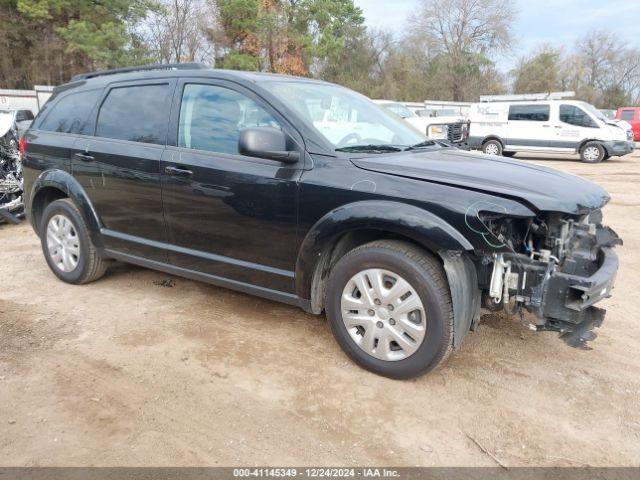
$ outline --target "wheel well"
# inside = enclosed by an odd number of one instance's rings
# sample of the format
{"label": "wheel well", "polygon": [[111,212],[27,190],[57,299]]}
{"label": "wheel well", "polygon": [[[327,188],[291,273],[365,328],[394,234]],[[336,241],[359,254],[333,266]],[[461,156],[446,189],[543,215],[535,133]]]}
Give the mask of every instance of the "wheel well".
{"label": "wheel well", "polygon": [[606,148],[602,142],[594,139],[584,139],[579,145],[577,149],[577,152],[580,153],[585,145],[588,143],[594,142],[595,143],[599,143],[605,151],[605,155],[607,152]]}
{"label": "wheel well", "polygon": [[56,200],[69,197],[64,192],[57,188],[53,187],[44,187],[36,193],[31,205],[31,212],[33,224],[37,230],[41,220],[42,214],[47,206],[52,202]]}
{"label": "wheel well", "polygon": [[504,149],[504,144],[503,140],[499,137],[495,136],[487,136],[482,142],[482,146],[489,141],[494,140],[499,142],[502,146]]}
{"label": "wheel well", "polygon": [[[429,251],[425,246],[408,237],[390,232],[373,229],[361,229],[336,235],[327,244],[321,253],[318,260],[315,264],[310,294],[311,310],[313,313],[320,314],[324,309],[326,290],[326,283],[333,266],[348,252],[362,245],[377,240],[390,239],[401,240]],[[439,255],[435,255],[435,252],[429,252],[434,253],[434,257],[441,260]]]}

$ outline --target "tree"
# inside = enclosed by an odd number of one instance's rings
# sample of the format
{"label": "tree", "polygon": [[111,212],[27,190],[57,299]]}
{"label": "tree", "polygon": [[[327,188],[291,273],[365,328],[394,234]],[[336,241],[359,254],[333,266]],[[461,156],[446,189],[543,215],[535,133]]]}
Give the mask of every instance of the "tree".
{"label": "tree", "polygon": [[35,83],[56,84],[66,82],[74,74],[82,71],[113,67],[143,62],[147,57],[134,28],[146,15],[155,4],[150,0],[0,0],[0,46],[4,47],[0,73],[0,81],[4,86],[18,88],[31,88]]}
{"label": "tree", "polygon": [[213,28],[213,14],[208,3],[202,0],[162,0],[157,9],[150,15],[141,31],[150,55],[157,61],[162,63],[191,62],[201,62],[205,63],[211,61],[212,52],[213,48],[206,35],[209,30]]}
{"label": "tree", "polygon": [[210,37],[217,47],[217,63],[229,68],[258,69],[271,72],[303,75],[316,74],[327,67],[328,62],[335,61],[344,47],[347,36],[363,23],[362,11],[353,5],[353,0],[214,0],[217,14],[217,29],[211,33]]}
{"label": "tree", "polygon": [[548,92],[560,90],[562,86],[561,78],[562,62],[562,52],[548,45],[543,45],[535,54],[528,58],[521,58],[518,65],[511,73],[515,78],[513,86],[514,93],[531,93]]}
{"label": "tree", "polygon": [[568,83],[577,93],[578,98],[589,102],[600,108],[614,108],[628,104],[632,104],[640,101],[640,50],[630,47],[611,32],[601,30],[588,33],[576,43],[575,52],[566,62]]}
{"label": "tree", "polygon": [[516,15],[511,1],[505,0],[424,0],[418,14],[411,19],[411,25],[414,33],[423,37],[428,56],[434,60],[433,67],[437,68],[437,79],[446,87],[443,92],[444,99],[459,101],[473,99],[482,92],[477,89],[491,82],[491,77],[478,82],[478,76],[492,75],[495,69],[491,61],[491,55],[509,49],[512,41],[511,29]]}

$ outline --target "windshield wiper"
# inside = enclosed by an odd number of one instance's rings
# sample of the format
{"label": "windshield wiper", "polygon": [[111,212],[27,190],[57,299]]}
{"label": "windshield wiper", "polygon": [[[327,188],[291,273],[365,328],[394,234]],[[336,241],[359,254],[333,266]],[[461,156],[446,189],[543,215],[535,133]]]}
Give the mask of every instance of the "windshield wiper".
{"label": "windshield wiper", "polygon": [[439,143],[437,143],[433,140],[425,140],[425,141],[415,144],[405,149],[407,150],[411,150],[416,149],[433,146],[438,145],[442,145]]}
{"label": "windshield wiper", "polygon": [[373,152],[371,153],[380,152],[399,152],[404,150],[396,146],[380,144],[381,145],[369,144],[367,145],[359,145],[347,146],[335,149],[336,151],[343,152]]}

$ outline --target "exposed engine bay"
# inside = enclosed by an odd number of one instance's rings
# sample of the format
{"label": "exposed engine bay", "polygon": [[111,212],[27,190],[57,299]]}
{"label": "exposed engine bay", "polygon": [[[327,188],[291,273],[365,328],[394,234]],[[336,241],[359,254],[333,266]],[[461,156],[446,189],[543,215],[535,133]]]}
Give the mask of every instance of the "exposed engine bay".
{"label": "exposed engine bay", "polygon": [[[477,218],[484,226],[489,234],[486,240],[493,247],[499,248],[499,252],[483,255],[478,269],[483,294],[483,307],[493,310],[506,309],[514,314],[519,314],[523,322],[532,330],[541,331],[549,330],[559,332],[566,343],[574,347],[587,348],[586,342],[595,338],[593,329],[600,326],[606,311],[593,305],[611,294],[618,266],[618,259],[612,248],[623,243],[614,231],[602,225],[601,209],[597,209],[581,215],[571,215],[556,213],[544,213],[533,219],[506,218],[495,214],[479,214]],[[532,313],[525,321],[524,311]]]}
{"label": "exposed engine bay", "polygon": [[13,223],[19,223],[19,217],[23,215],[24,210],[23,201],[23,185],[22,168],[18,145],[17,135],[10,132],[0,138],[0,222],[6,221]]}

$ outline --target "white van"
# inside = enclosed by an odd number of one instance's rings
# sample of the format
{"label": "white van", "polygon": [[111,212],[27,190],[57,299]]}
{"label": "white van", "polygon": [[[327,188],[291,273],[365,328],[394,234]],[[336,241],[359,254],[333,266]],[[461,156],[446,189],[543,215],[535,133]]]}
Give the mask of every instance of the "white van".
{"label": "white van", "polygon": [[487,154],[511,156],[518,152],[579,153],[582,161],[589,163],[597,163],[612,156],[622,156],[634,151],[634,144],[628,133],[623,127],[608,119],[592,105],[581,101],[569,100],[520,100],[516,101],[490,101],[472,104],[470,114],[470,123],[469,143],[471,148],[478,148]]}

